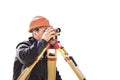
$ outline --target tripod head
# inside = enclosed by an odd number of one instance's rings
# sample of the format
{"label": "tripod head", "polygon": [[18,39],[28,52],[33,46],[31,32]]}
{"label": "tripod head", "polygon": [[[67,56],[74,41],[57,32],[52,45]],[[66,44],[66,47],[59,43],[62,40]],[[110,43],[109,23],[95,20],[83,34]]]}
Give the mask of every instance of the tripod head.
{"label": "tripod head", "polygon": [[60,44],[59,43],[61,42],[56,39],[51,39],[48,43],[49,47],[47,48],[52,49],[56,49],[61,48]]}

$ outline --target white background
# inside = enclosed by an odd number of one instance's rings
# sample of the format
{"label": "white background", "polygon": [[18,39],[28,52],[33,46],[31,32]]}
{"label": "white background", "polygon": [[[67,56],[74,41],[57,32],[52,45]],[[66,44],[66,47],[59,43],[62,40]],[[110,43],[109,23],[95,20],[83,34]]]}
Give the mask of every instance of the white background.
{"label": "white background", "polygon": [[[61,42],[69,54],[74,57],[75,61],[77,62],[78,66],[87,79],[88,80],[120,80],[120,26],[120,4],[119,0],[18,0],[1,0],[0,3],[0,80],[12,80],[12,75],[13,65],[15,54],[15,48],[18,43],[22,41],[27,39],[32,34],[28,33],[29,24],[32,18],[38,15],[43,16],[49,19],[50,22],[55,28],[60,27],[62,30],[61,34],[59,37],[60,42]],[[75,74],[74,74],[69,66],[59,54],[58,61],[58,69],[63,79],[64,80],[78,80]]]}

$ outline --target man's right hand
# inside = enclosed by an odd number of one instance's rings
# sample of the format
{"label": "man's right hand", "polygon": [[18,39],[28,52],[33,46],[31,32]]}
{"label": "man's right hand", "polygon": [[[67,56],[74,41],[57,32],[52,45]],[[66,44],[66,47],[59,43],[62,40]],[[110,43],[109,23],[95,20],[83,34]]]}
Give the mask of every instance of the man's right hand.
{"label": "man's right hand", "polygon": [[48,42],[51,38],[57,36],[55,34],[55,30],[51,27],[50,27],[46,29],[42,36],[42,39],[46,40]]}

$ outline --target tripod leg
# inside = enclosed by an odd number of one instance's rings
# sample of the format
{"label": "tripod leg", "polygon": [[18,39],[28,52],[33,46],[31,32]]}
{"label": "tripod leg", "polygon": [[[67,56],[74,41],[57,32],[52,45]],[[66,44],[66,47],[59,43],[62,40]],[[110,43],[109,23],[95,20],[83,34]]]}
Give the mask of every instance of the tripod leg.
{"label": "tripod leg", "polygon": [[[48,80],[56,80],[56,50],[54,49],[48,49],[47,52],[48,52],[47,54],[47,58],[48,72]],[[51,52],[51,50],[54,50],[54,52]]]}
{"label": "tripod leg", "polygon": [[77,66],[77,65],[74,59],[70,56],[69,55],[64,48],[64,47],[57,49],[59,50],[66,61],[72,69],[79,79],[80,80],[86,80],[84,76],[80,70]]}

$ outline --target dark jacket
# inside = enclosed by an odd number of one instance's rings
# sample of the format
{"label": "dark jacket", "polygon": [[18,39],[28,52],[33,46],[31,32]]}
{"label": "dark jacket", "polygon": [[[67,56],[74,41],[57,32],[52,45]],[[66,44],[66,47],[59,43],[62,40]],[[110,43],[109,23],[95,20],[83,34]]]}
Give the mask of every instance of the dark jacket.
{"label": "dark jacket", "polygon": [[[40,42],[39,40],[39,42],[32,37],[30,37],[28,41],[25,41],[18,44],[16,48],[16,54],[13,70],[13,80],[17,80],[18,77],[24,69],[32,64],[36,59],[39,54],[39,52],[40,54],[45,47],[46,47],[47,43],[43,38]],[[41,59],[39,61],[32,70],[30,74],[26,80],[47,80],[47,60],[46,56],[47,52],[45,52]],[[62,80],[60,76],[58,70],[56,73],[56,80]]]}

